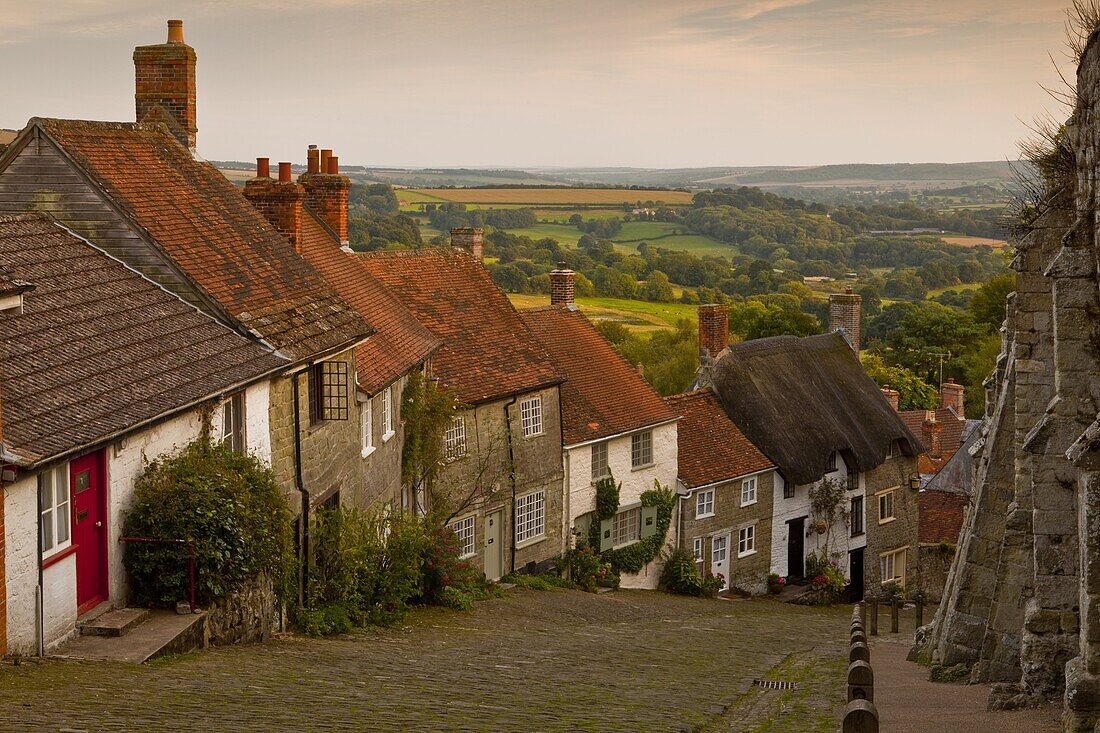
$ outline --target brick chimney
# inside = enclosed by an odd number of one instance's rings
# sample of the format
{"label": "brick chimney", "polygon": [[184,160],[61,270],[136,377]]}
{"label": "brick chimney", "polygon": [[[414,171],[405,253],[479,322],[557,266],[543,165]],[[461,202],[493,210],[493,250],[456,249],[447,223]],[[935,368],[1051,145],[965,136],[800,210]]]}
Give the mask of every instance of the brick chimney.
{"label": "brick chimney", "polygon": [[858,355],[860,348],[861,326],[861,296],[853,292],[852,288],[848,286],[843,294],[831,294],[829,298],[829,331],[841,331],[852,348]]}
{"label": "brick chimney", "polygon": [[575,272],[567,268],[566,262],[558,262],[558,268],[549,273],[551,294],[550,299],[551,305],[573,305],[575,290]]}
{"label": "brick chimney", "polygon": [[137,47],[134,52],[136,121],[167,122],[172,133],[188,149],[195,150],[197,135],[196,97],[196,52],[183,41],[183,20],[169,20],[167,43]]}
{"label": "brick chimney", "polygon": [[925,418],[922,424],[922,441],[930,457],[936,459],[942,456],[940,441],[940,434],[943,429],[943,423],[936,421],[936,416],[934,411],[928,410],[925,414]]}
{"label": "brick chimney", "polygon": [[310,146],[307,152],[307,172],[298,177],[298,183],[305,189],[305,204],[339,236],[342,245],[348,245],[348,202],[351,183],[350,179],[339,174],[339,160],[329,149],[318,151],[316,146]]}
{"label": "brick chimney", "polygon": [[451,246],[463,249],[469,252],[480,262],[483,257],[483,246],[484,238],[483,229],[479,227],[464,227],[451,229]]}
{"label": "brick chimney", "polygon": [[941,385],[941,407],[946,408],[951,408],[960,419],[965,417],[965,403],[964,399],[965,387],[954,382],[953,378],[948,377],[948,381]]}
{"label": "brick chimney", "polygon": [[274,227],[294,245],[296,251],[300,251],[302,219],[302,205],[305,194],[303,187],[291,180],[291,164],[287,162],[279,162],[279,180],[272,180],[269,175],[269,160],[265,158],[257,158],[257,176],[247,181],[243,194],[268,220]]}
{"label": "brick chimney", "polygon": [[700,355],[705,348],[709,356],[714,358],[729,345],[728,307],[720,304],[703,304],[698,307],[698,332]]}
{"label": "brick chimney", "polygon": [[898,411],[899,409],[899,401],[900,395],[898,391],[891,388],[885,384],[882,388],[883,395],[884,394],[893,410]]}

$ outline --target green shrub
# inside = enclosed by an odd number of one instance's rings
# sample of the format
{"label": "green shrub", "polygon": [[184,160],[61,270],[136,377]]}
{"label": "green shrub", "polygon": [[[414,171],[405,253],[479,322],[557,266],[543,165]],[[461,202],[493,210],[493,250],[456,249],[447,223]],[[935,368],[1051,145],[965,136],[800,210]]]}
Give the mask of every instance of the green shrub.
{"label": "green shrub", "polygon": [[603,561],[600,555],[587,543],[582,541],[577,547],[569,551],[566,558],[570,578],[575,585],[586,592],[595,592],[600,580],[607,577],[612,571],[610,564]]}
{"label": "green shrub", "polygon": [[619,487],[611,475],[596,482],[595,489],[595,495],[596,516],[597,520],[604,520],[613,517],[619,509]]}
{"label": "green shrub", "polygon": [[659,583],[659,587],[668,592],[681,595],[698,596],[703,594],[703,581],[699,574],[694,557],[688,552],[681,550],[674,550],[666,557]]}
{"label": "green shrub", "polygon": [[655,534],[621,548],[608,550],[601,554],[603,559],[610,564],[614,572],[638,573],[648,563],[658,557],[664,545],[676,499],[671,490],[655,481],[654,488],[642,493],[640,498],[642,507],[657,507],[657,524]]}
{"label": "green shrub", "polygon": [[459,589],[454,586],[448,586],[444,588],[441,597],[441,605],[457,610],[469,610],[472,608],[473,598],[471,594]]}
{"label": "green shrub", "polygon": [[572,582],[557,575],[548,573],[540,574],[529,574],[513,573],[503,577],[501,581],[525,588],[542,591],[569,589],[576,587]]}
{"label": "green shrub", "polygon": [[[198,603],[205,606],[239,588],[245,582],[265,572],[271,578],[278,598],[284,602],[295,593],[295,565],[290,511],[270,469],[254,456],[240,454],[202,438],[188,445],[178,455],[160,458],[148,465],[136,482],[133,506],[123,520],[124,535],[162,539],[192,539],[195,545],[196,595]],[[168,606],[188,597],[188,564],[185,546],[131,543],[125,548],[124,561],[130,584],[131,601],[137,605]]]}

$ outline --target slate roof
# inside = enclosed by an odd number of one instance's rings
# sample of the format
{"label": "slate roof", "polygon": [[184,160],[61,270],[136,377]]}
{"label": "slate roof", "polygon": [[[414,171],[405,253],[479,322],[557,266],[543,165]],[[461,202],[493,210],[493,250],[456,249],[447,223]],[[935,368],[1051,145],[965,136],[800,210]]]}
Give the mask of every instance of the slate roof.
{"label": "slate roof", "polygon": [[341,249],[340,244],[307,208],[303,218],[302,255],[342,298],[358,311],[376,329],[374,334],[356,349],[358,386],[369,394],[374,394],[428,358],[443,342],[427,329],[373,276],[360,258]]}
{"label": "slate roof", "polygon": [[665,401],[673,411],[682,416],[678,426],[678,477],[687,488],[695,488],[774,468],[774,464],[750,442],[725,412],[716,394],[707,388],[683,394],[666,397]]}
{"label": "slate roof", "polygon": [[918,498],[919,514],[919,539],[920,543],[958,542],[964,517],[965,509],[969,502],[968,495],[958,493],[926,489],[919,492]]}
{"label": "slate roof", "polygon": [[296,360],[359,341],[372,330],[294,250],[292,246],[213,165],[197,159],[160,125],[33,118],[31,124],[37,123],[141,230],[145,231],[182,271],[236,320]]}
{"label": "slate roof", "polygon": [[36,286],[25,298],[22,315],[14,311],[0,312],[0,380],[3,384],[3,421],[5,449],[23,465],[32,465],[108,438],[134,426],[284,367],[287,361],[201,312],[119,262],[39,214],[0,217],[0,264],[11,276]]}
{"label": "slate roof", "polygon": [[379,252],[358,255],[369,271],[397,296],[422,324],[444,342],[433,358],[433,373],[466,404],[474,405],[559,384],[564,381],[539,343],[480,262],[465,250],[425,248],[418,250]]}
{"label": "slate roof", "polygon": [[874,381],[867,375],[842,335],[836,332],[811,337],[777,336],[732,344],[714,366],[714,386],[727,413],[747,437],[777,466],[786,479],[800,485],[816,481],[828,471],[830,455],[835,451],[859,471],[867,471],[883,463],[893,441],[900,441],[903,454],[916,457],[922,447],[898,416]]}
{"label": "slate roof", "polygon": [[549,306],[518,311],[566,380],[561,389],[561,402],[564,444],[568,446],[623,433],[674,420],[677,416],[644,379],[593,326],[579,310],[564,306]]}

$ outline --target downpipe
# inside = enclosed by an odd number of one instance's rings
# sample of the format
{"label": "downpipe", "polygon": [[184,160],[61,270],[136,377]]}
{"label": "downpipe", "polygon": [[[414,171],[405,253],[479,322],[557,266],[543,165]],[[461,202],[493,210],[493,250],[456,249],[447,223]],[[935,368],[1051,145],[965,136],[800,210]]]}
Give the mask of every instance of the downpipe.
{"label": "downpipe", "polygon": [[510,409],[518,400],[518,395],[512,397],[510,401],[503,406],[506,427],[508,454],[509,479],[511,492],[510,527],[510,537],[509,541],[510,551],[510,573],[515,573],[516,547],[516,520],[517,516],[516,507],[517,489],[511,416]]}
{"label": "downpipe", "polygon": [[[296,487],[301,496],[300,533],[301,564],[300,573],[300,592],[301,604],[303,608],[308,607],[309,601],[310,539],[310,496],[308,491],[304,486],[302,461],[300,402],[300,373],[293,375],[293,406],[295,481]],[[307,366],[307,374],[312,365]]]}

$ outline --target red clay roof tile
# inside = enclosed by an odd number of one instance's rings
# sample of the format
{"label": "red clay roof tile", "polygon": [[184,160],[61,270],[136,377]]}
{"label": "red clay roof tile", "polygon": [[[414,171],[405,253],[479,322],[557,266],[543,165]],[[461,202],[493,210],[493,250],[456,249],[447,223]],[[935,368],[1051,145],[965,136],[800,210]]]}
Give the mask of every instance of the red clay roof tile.
{"label": "red clay roof tile", "polygon": [[681,482],[691,489],[774,468],[774,464],[750,442],[727,415],[716,394],[708,389],[667,397],[665,401],[671,409],[682,416],[678,429],[678,474]]}

